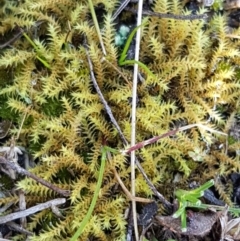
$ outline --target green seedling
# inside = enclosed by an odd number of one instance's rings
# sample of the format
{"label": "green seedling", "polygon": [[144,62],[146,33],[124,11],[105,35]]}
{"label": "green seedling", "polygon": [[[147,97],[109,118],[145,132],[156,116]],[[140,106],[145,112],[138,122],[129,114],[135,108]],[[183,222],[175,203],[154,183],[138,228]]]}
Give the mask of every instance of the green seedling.
{"label": "green seedling", "polygon": [[210,180],[201,186],[196,189],[188,191],[180,189],[175,192],[175,194],[178,200],[179,204],[179,208],[173,215],[174,219],[175,218],[181,217],[181,227],[183,232],[186,232],[187,230],[187,220],[186,222],[187,217],[186,213],[186,209],[190,203],[196,206],[196,207],[200,207],[201,205],[201,201],[198,199],[204,195],[204,191],[214,185],[214,180]]}
{"label": "green seedling", "polygon": [[70,240],[71,241],[76,241],[80,235],[81,235],[89,220],[96,204],[99,194],[102,183],[104,173],[105,163],[106,165],[107,154],[108,152],[117,153],[117,151],[107,146],[103,146],[101,152],[102,152],[101,157],[101,163],[99,172],[99,176],[98,178],[96,187],[92,201],[86,215],[80,224],[79,228],[78,229]]}
{"label": "green seedling", "polygon": [[[222,211],[226,208],[223,206],[219,206],[206,204],[202,204],[201,200],[198,199],[203,196],[205,191],[209,188],[214,185],[214,180],[210,180],[201,186],[193,190],[188,191],[180,189],[175,192],[175,194],[179,204],[179,207],[177,211],[173,214],[173,218],[176,218],[180,217],[181,219],[181,226],[182,232],[186,232],[187,230],[187,221],[186,208],[191,207],[193,208],[204,209],[204,210],[213,208],[218,211]],[[235,215],[239,215],[240,213],[240,209],[238,208],[233,208],[229,207],[229,211]]]}
{"label": "green seedling", "polygon": [[201,204],[201,202],[198,198],[202,197],[204,195],[204,191],[208,189],[209,188],[214,185],[214,180],[210,180],[201,186],[193,190],[188,191],[180,189],[175,192],[175,194],[177,198],[180,202],[185,202],[183,201],[191,202],[197,205],[200,204]]}
{"label": "green seedling", "polygon": [[119,65],[121,66],[128,65],[132,65],[137,64],[149,74],[149,75],[154,76],[154,75],[151,71],[146,65],[139,61],[135,60],[126,60],[127,56],[127,52],[129,48],[134,36],[139,28],[145,25],[146,25],[147,21],[145,19],[142,24],[133,29],[133,30],[128,37],[123,50],[119,59]]}
{"label": "green seedling", "polygon": [[[154,75],[146,65],[139,61],[135,60],[126,60],[127,54],[127,52],[129,48],[133,38],[139,28],[145,25],[146,25],[147,21],[145,20],[143,23],[135,28],[134,29],[130,34],[127,40],[122,53],[119,59],[119,62],[118,62],[120,66],[128,65],[132,65],[137,64],[149,74],[149,75],[154,76]],[[101,33],[97,19],[92,0],[88,0],[89,6],[93,20],[97,33],[100,43],[103,53],[105,56],[107,55],[102,38]],[[128,31],[127,29],[122,29],[121,31],[125,39]],[[122,36],[119,37],[121,38],[118,38],[117,42],[122,41]],[[125,32],[125,33],[122,32],[126,31]]]}

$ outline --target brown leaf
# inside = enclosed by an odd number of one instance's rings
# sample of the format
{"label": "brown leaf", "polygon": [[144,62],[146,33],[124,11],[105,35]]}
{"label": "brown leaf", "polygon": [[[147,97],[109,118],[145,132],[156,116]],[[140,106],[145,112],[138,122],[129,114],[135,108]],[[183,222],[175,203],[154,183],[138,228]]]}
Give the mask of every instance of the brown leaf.
{"label": "brown leaf", "polygon": [[180,218],[174,218],[171,216],[158,216],[160,215],[155,216],[155,218],[160,225],[165,227],[178,234],[201,236],[201,237],[205,235],[209,232],[211,231],[213,225],[216,221],[219,216],[219,213],[212,212],[208,211],[204,212],[198,212],[188,211],[187,216],[187,230],[186,232],[182,232],[181,227],[181,222]]}

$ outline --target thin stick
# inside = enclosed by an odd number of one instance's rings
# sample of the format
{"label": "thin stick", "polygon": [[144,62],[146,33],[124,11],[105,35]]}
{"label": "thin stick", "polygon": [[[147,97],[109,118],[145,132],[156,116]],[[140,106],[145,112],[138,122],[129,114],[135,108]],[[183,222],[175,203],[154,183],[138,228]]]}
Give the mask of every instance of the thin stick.
{"label": "thin stick", "polygon": [[91,79],[96,90],[100,98],[100,99],[104,106],[109,116],[111,121],[117,130],[122,140],[124,140],[125,145],[126,144],[128,143],[120,128],[120,127],[116,121],[111,110],[111,109],[107,103],[107,102],[104,97],[99,87],[94,74],[93,67],[89,54],[87,48],[85,48],[89,65],[90,71]]}
{"label": "thin stick", "polygon": [[[200,123],[194,123],[196,124],[192,124],[184,126],[174,130],[169,131],[161,135],[157,136],[155,136],[147,140],[137,143],[133,146],[130,147],[125,150],[120,151],[123,155],[131,153],[133,151],[135,151],[144,147],[147,145],[152,144],[165,137],[171,136],[176,134],[177,132],[184,131],[190,129],[194,127],[198,127],[202,128],[207,131],[218,134],[223,135],[227,137],[228,136],[226,133],[219,131],[213,129]],[[226,148],[225,152],[227,152],[228,144],[228,140],[226,137]]]}
{"label": "thin stick", "polygon": [[27,176],[31,178],[52,190],[66,197],[70,196],[70,191],[68,190],[64,190],[59,188],[43,179],[24,169],[19,166],[19,165],[12,162],[10,162],[6,159],[4,157],[0,157],[0,162],[1,164],[5,164],[9,167],[14,170],[18,173],[22,175],[23,175]]}
{"label": "thin stick", "polygon": [[128,190],[121,179],[116,170],[114,166],[113,168],[113,172],[115,177],[122,188],[127,197],[132,201],[133,200],[137,201],[135,202],[149,203],[153,202],[153,200],[139,197],[133,196],[132,195]]}
{"label": "thin stick", "polygon": [[128,4],[130,1],[131,0],[124,0],[118,8],[112,17],[113,21],[118,17],[118,16],[124,9]]}
{"label": "thin stick", "polygon": [[[11,229],[23,234],[28,235],[34,235],[34,233],[27,230],[20,225],[19,225],[14,222],[8,222],[6,225]],[[1,241],[1,238],[0,240]]]}
{"label": "thin stick", "polygon": [[165,199],[163,195],[159,193],[151,181],[150,181],[141,165],[138,160],[136,163],[136,164],[138,168],[138,169],[142,174],[146,181],[148,185],[152,191],[158,198],[163,204],[163,205],[166,209],[167,211],[171,213],[172,212],[172,208],[173,206],[170,202]]}
{"label": "thin stick", "polygon": [[[134,65],[133,81],[132,96],[132,108],[131,117],[132,115],[131,124],[131,146],[135,146],[136,136],[136,116],[137,96],[137,89],[138,69],[138,65],[136,62]],[[135,155],[135,151],[132,151],[131,154],[131,193],[134,198],[136,194],[135,185],[135,159],[136,159]],[[132,208],[133,220],[135,235],[135,239],[138,241],[139,239],[138,227],[137,220],[136,201],[132,199]],[[141,28],[138,28],[136,35],[135,50],[135,56],[134,61],[139,61],[140,40],[141,36]],[[139,0],[138,5],[138,11],[137,26],[140,26],[142,23],[142,14],[143,0]]]}
{"label": "thin stick", "polygon": [[19,32],[15,34],[12,38],[5,43],[1,45],[0,44],[0,49],[2,49],[8,46],[9,46],[17,40],[22,37],[23,33],[22,28],[21,30],[19,26],[15,24],[18,29],[19,30],[20,30]]}
{"label": "thin stick", "polygon": [[51,207],[52,206],[60,205],[65,203],[66,201],[66,199],[64,198],[58,198],[47,202],[39,204],[30,208],[26,209],[26,210],[13,213],[9,214],[5,216],[0,217],[0,224],[4,224],[13,220],[15,220],[21,218],[26,217],[30,215],[40,211]]}
{"label": "thin stick", "polygon": [[226,34],[226,37],[238,39],[240,39],[240,36],[233,34]]}
{"label": "thin stick", "polygon": [[28,106],[25,112],[23,117],[18,131],[17,136],[15,139],[16,140],[18,140],[23,126],[25,120],[28,113],[31,108],[31,104],[30,106]]}
{"label": "thin stick", "polygon": [[0,45],[0,49],[2,49],[12,44],[13,43],[23,35],[23,33],[21,32],[19,32],[16,34],[9,40],[3,44]]}
{"label": "thin stick", "polygon": [[[128,190],[121,179],[118,173],[117,172],[116,168],[114,166],[112,167],[114,175],[118,182],[122,188],[127,197],[131,200],[133,200],[133,199],[137,202],[149,203],[153,202],[153,200],[139,197],[136,197],[132,196],[132,195]],[[107,152],[107,157],[110,162],[111,162],[112,158],[111,153],[109,152]]]}
{"label": "thin stick", "polygon": [[145,141],[140,142],[136,144],[133,146],[132,146],[125,150],[121,151],[121,152],[123,155],[128,154],[134,151],[142,148],[147,145],[152,144],[165,137],[172,136],[170,135],[174,135],[176,134],[178,130],[176,129],[177,130],[168,131],[168,132],[158,136],[155,136]]}
{"label": "thin stick", "polygon": [[[12,44],[22,36],[23,34],[22,30],[20,29],[21,30],[17,33],[9,40],[3,44],[0,44],[0,49],[2,49],[6,47],[11,45]],[[45,20],[41,20],[41,21],[34,22],[36,23],[32,26],[31,27],[31,28],[40,26]],[[19,28],[19,27],[17,24],[16,26]]]}

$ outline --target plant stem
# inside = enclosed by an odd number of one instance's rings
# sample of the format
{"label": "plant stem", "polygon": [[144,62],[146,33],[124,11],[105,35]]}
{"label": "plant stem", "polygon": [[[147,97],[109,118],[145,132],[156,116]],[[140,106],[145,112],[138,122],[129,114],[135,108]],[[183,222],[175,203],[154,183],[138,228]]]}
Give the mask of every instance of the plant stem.
{"label": "plant stem", "polygon": [[104,170],[106,161],[107,151],[107,147],[103,147],[102,149],[101,164],[99,172],[99,175],[95,191],[94,190],[94,195],[91,202],[90,206],[86,215],[80,224],[79,228],[78,229],[74,235],[70,240],[71,241],[76,241],[83,231],[89,220],[96,204],[101,186],[103,178]]}
{"label": "plant stem", "polygon": [[93,0],[88,0],[89,6],[93,20],[97,33],[101,46],[102,50],[104,55],[106,56],[106,52],[102,38],[98,22],[95,12],[94,7],[92,1]]}

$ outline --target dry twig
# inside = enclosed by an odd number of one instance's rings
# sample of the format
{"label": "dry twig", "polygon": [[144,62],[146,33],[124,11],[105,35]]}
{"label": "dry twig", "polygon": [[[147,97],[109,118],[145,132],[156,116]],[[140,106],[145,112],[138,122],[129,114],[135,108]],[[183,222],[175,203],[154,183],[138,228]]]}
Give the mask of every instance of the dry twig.
{"label": "dry twig", "polygon": [[[137,96],[137,89],[138,69],[138,65],[137,63],[139,60],[140,41],[141,35],[141,28],[138,28],[137,30],[135,44],[135,56],[134,60],[136,61],[134,65],[133,81],[132,94],[132,105],[131,118],[132,116],[131,123],[131,146],[134,146],[136,142],[136,116]],[[135,187],[135,162],[136,157],[135,155],[135,151],[132,151],[131,154],[131,193],[134,198],[136,194]],[[132,199],[132,208],[133,220],[135,235],[135,239],[139,241],[139,237],[137,220],[136,201]],[[138,11],[137,26],[140,26],[142,23],[142,16],[143,0],[139,0],[138,7]]]}
{"label": "dry twig", "polygon": [[66,201],[66,199],[64,198],[58,198],[47,202],[39,204],[30,208],[26,209],[26,210],[13,213],[9,214],[5,216],[0,217],[0,224],[3,224],[11,221],[14,220],[21,218],[26,217],[30,215],[43,210],[51,207],[52,206],[60,205],[65,203]]}
{"label": "dry twig", "polygon": [[64,190],[59,188],[43,179],[37,176],[32,173],[31,173],[23,168],[22,169],[19,165],[9,161],[3,157],[0,157],[0,163],[3,164],[7,165],[9,167],[13,170],[22,175],[24,175],[31,178],[52,190],[66,197],[70,196],[70,191],[68,190]]}

